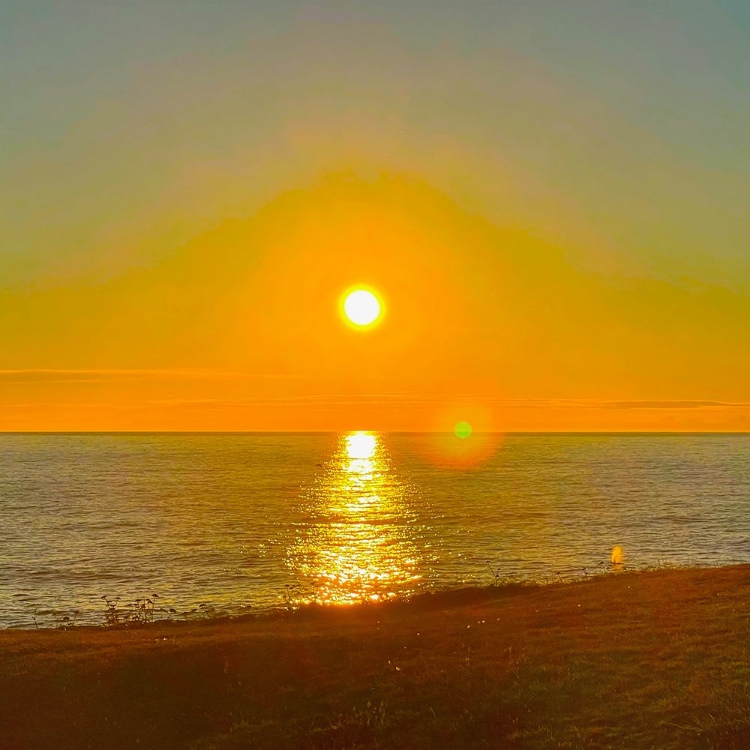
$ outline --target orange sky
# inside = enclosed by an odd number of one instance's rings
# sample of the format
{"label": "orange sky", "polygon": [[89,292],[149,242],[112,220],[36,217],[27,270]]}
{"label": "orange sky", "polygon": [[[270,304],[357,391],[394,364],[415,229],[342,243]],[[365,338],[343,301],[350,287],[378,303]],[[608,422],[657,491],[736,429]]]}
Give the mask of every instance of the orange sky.
{"label": "orange sky", "polygon": [[[582,269],[567,260],[565,249],[538,239],[527,228],[494,226],[419,180],[383,175],[368,181],[348,175],[329,177],[308,188],[283,193],[247,220],[228,221],[157,261],[107,277],[92,275],[2,293],[0,389],[0,430],[450,430],[459,419],[468,419],[477,430],[746,430],[750,424],[749,298],[705,285],[685,288],[650,278]],[[377,289],[388,311],[378,326],[364,332],[343,324],[339,308],[341,292],[359,282]]]}
{"label": "orange sky", "polygon": [[[539,2],[460,3],[450,0],[208,3],[201,0],[90,4],[39,0],[0,7],[0,99],[0,430],[448,430],[461,418],[484,430],[746,430],[750,428],[750,128],[750,16],[736,3],[689,3],[676,15],[657,3]],[[356,283],[377,289],[388,311],[380,326],[356,331],[340,320],[339,296]]]}

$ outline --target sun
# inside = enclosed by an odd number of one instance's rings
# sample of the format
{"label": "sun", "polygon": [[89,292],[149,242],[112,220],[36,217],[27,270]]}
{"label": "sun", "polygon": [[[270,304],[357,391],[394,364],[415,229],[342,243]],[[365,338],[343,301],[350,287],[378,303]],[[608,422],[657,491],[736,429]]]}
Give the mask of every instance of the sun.
{"label": "sun", "polygon": [[355,326],[361,328],[369,327],[377,323],[381,316],[382,312],[381,304],[378,298],[372,291],[362,288],[358,288],[346,293],[343,304],[343,309],[346,319]]}

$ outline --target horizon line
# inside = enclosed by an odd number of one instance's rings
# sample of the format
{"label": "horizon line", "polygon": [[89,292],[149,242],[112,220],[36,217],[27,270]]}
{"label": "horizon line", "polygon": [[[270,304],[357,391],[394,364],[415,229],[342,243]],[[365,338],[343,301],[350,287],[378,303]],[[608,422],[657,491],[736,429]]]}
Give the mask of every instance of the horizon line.
{"label": "horizon line", "polygon": [[[7,435],[143,435],[270,435],[276,434],[324,435],[362,432],[384,434],[427,435],[453,435],[451,430],[385,430],[360,428],[356,429],[302,430],[136,430],[0,430],[0,436]],[[507,430],[493,430],[491,431],[474,431],[473,435],[520,435],[575,436],[580,435],[605,436],[628,435],[632,436],[713,435],[750,435],[750,430]]]}

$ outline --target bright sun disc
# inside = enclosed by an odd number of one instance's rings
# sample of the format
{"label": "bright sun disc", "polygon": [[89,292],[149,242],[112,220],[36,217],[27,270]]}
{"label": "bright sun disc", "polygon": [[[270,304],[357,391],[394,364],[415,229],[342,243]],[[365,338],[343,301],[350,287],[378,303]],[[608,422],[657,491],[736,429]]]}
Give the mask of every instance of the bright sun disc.
{"label": "bright sun disc", "polygon": [[381,306],[376,296],[370,291],[363,289],[358,289],[348,294],[344,302],[344,312],[348,320],[352,323],[358,326],[367,326],[372,324],[379,318],[381,311]]}

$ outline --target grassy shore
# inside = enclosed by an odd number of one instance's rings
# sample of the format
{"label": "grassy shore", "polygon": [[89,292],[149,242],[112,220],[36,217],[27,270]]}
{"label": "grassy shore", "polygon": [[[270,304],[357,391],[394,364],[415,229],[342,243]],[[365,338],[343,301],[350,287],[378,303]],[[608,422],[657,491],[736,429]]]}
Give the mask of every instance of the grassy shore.
{"label": "grassy shore", "polygon": [[675,570],[602,576],[577,583],[548,586],[475,589],[419,597],[413,601],[240,620],[157,624],[136,628],[0,632],[0,747],[12,749],[123,748],[222,750],[241,748],[585,748],[750,748],[750,565],[718,569]]}

